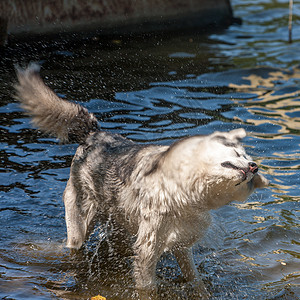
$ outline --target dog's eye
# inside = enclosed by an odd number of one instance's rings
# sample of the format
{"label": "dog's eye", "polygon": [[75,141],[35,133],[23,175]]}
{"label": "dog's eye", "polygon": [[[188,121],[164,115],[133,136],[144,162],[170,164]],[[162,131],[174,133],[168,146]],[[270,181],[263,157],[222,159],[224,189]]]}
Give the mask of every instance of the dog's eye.
{"label": "dog's eye", "polygon": [[238,158],[243,157],[244,159],[248,159],[246,155],[244,154],[240,154],[235,150],[234,150],[236,155]]}
{"label": "dog's eye", "polygon": [[237,156],[237,157],[241,157],[241,155],[235,150],[234,150]]}

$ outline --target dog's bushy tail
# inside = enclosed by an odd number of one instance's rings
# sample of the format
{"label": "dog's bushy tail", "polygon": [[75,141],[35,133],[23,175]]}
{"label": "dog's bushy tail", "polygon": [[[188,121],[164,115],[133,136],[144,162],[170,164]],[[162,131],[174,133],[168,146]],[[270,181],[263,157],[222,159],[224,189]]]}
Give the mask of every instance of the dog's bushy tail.
{"label": "dog's bushy tail", "polygon": [[30,64],[27,69],[23,70],[17,67],[17,72],[18,82],[15,86],[16,93],[15,98],[20,102],[22,107],[32,119],[33,124],[42,131],[58,138],[61,142],[68,143],[83,143],[89,133],[94,132],[99,130],[97,118],[93,114],[89,113],[87,109],[78,104],[67,101],[60,98],[48,87],[44,83],[39,74],[40,67],[36,64]]}

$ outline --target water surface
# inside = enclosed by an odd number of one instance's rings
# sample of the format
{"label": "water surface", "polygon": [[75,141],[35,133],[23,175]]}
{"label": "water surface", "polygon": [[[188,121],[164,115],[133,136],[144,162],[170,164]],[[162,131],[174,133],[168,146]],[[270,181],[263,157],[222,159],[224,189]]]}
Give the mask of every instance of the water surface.
{"label": "water surface", "polygon": [[[69,173],[69,166],[77,145],[61,145],[54,139],[35,131],[11,95],[14,78],[13,63],[25,64],[32,60],[40,62],[44,79],[61,97],[81,103],[98,117],[103,129],[122,134],[139,143],[152,143],[169,144],[180,138],[197,134],[209,134],[216,130],[228,130],[243,127],[250,133],[244,142],[247,150],[259,164],[261,171],[272,183],[270,188],[257,191],[246,203],[233,203],[213,212],[213,223],[206,237],[193,248],[197,267],[213,299],[297,299],[300,294],[300,211],[299,207],[300,123],[300,104],[299,31],[300,3],[294,0],[294,20],[293,43],[289,45],[287,31],[288,9],[286,1],[233,1],[235,15],[243,18],[243,23],[215,33],[188,32],[177,34],[136,38],[88,39],[70,43],[61,40],[10,46],[3,52],[0,61],[1,70],[0,143],[1,170],[0,177],[0,217],[2,228],[0,235],[0,296],[4,299],[84,299],[100,294],[110,299],[135,299],[132,277],[130,255],[109,239],[109,232],[105,224],[96,229],[81,254],[74,259],[64,247],[66,232],[64,221],[64,210],[61,198]],[[192,288],[180,282],[180,272],[172,256],[166,254],[158,265],[159,296],[168,299],[197,299]]]}

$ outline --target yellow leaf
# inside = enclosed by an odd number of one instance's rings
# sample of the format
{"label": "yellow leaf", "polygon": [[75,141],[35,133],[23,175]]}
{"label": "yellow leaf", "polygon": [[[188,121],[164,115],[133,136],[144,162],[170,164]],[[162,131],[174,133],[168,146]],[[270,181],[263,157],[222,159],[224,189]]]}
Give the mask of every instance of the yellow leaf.
{"label": "yellow leaf", "polygon": [[98,296],[91,297],[91,300],[106,300],[106,298],[100,295],[96,295]]}

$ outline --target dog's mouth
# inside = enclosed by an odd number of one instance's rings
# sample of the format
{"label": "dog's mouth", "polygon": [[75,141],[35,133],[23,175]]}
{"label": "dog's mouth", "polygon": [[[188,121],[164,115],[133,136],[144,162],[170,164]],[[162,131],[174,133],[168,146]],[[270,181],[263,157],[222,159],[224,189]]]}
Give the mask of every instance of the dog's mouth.
{"label": "dog's mouth", "polygon": [[240,184],[246,180],[247,180],[248,176],[249,173],[256,174],[258,171],[258,167],[255,162],[250,162],[248,163],[248,167],[244,168],[243,167],[239,167],[235,165],[228,161],[221,163],[221,166],[226,168],[230,168],[231,169],[236,170],[242,173],[242,177],[241,181],[236,184],[236,186],[240,185]]}

